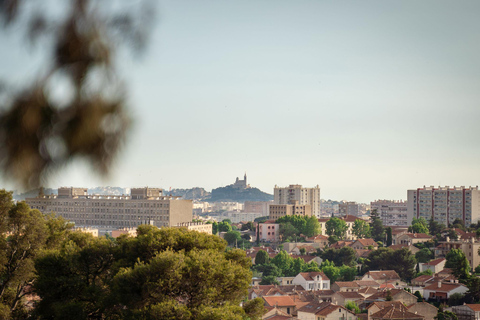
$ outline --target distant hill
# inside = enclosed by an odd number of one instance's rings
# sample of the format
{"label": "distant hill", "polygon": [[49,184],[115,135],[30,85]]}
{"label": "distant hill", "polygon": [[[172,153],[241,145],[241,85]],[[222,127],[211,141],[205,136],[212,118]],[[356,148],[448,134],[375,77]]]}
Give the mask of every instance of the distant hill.
{"label": "distant hill", "polygon": [[193,187],[195,188],[185,189],[173,189],[169,192],[168,189],[164,189],[164,195],[180,196],[184,199],[193,200],[198,200],[202,201],[210,197],[211,193],[207,191],[203,188],[197,187]]}
{"label": "distant hill", "polygon": [[105,186],[107,187],[102,187],[88,188],[88,194],[109,195],[125,195],[130,194],[130,188],[125,188],[117,187]]}
{"label": "distant hill", "polygon": [[236,188],[232,186],[228,186],[224,187],[220,187],[212,190],[211,197],[205,201],[216,202],[224,201],[227,202],[234,202],[257,201],[269,201],[273,200],[273,195],[263,192],[257,188],[248,188],[242,189]]}

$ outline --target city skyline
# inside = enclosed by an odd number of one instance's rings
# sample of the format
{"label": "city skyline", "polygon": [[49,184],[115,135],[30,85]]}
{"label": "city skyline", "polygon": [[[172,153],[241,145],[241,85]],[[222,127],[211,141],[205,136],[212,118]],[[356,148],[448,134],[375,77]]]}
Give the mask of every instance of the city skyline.
{"label": "city skyline", "polygon": [[[93,187],[99,186],[183,188],[202,187],[208,190],[230,184],[246,172],[251,185],[272,194],[275,185],[286,187],[293,183],[308,187],[320,186],[322,199],[348,200],[366,203],[379,199],[407,200],[407,190],[425,186],[477,186],[480,180],[480,150],[478,141],[480,108],[480,66],[478,62],[480,30],[480,3],[473,1],[455,2],[442,0],[418,2],[345,1],[341,2],[306,1],[298,6],[286,1],[198,2],[160,1],[156,25],[143,58],[136,60],[121,52],[121,73],[130,89],[129,99],[135,123],[125,148],[112,170],[110,179],[103,180],[83,162],[77,161],[53,174],[44,186],[55,188],[63,186]],[[0,50],[0,78],[19,83],[30,79],[40,67],[43,53],[23,45],[14,33],[1,32],[0,39],[10,50]],[[12,182],[0,177],[1,187],[19,189]]]}

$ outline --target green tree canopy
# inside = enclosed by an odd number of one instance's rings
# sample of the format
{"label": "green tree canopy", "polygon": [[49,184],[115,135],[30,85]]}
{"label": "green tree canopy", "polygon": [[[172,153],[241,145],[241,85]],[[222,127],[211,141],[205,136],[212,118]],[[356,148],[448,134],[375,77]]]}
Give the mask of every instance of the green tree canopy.
{"label": "green tree canopy", "polygon": [[[136,238],[123,236],[114,243],[104,238],[94,238],[89,235],[73,233],[63,243],[60,249],[47,251],[35,263],[38,275],[34,288],[41,298],[36,311],[41,318],[75,319],[86,318],[139,319],[167,318],[192,319],[219,319],[226,315],[235,319],[241,319],[248,316],[246,308],[237,307],[245,296],[251,280],[250,261],[242,250],[226,250],[226,242],[218,237],[182,229],[170,228],[159,229],[152,226],[139,226]],[[254,315],[259,310],[250,310]]]}
{"label": "green tree canopy", "polygon": [[427,221],[423,218],[418,218],[420,219],[413,218],[412,223],[413,224],[409,227],[409,231],[411,232],[418,233],[422,233],[429,234],[429,230]]}
{"label": "green tree canopy", "polygon": [[356,219],[354,223],[352,229],[353,234],[359,238],[362,239],[371,237],[371,230],[370,225],[365,221],[360,219]]}
{"label": "green tree canopy", "polygon": [[422,249],[416,253],[415,252],[415,257],[419,263],[425,263],[429,261],[434,258],[434,254],[433,251],[427,248],[424,248]]}
{"label": "green tree canopy", "polygon": [[382,222],[378,216],[378,213],[376,213],[376,210],[373,210],[371,216],[371,221],[370,225],[371,229],[371,235],[373,239],[377,242],[380,241],[384,241],[385,231],[385,229]]}
{"label": "green tree canopy", "polygon": [[379,248],[379,249],[372,251],[365,262],[368,270],[395,270],[403,280],[410,280],[414,277],[415,273],[415,268],[416,262],[415,258],[407,248],[403,248],[395,251],[391,249],[387,248]]}
{"label": "green tree canopy", "polygon": [[327,235],[332,236],[334,236],[341,240],[345,238],[348,227],[345,221],[340,219],[336,217],[331,217],[326,223],[326,231]]}
{"label": "green tree canopy", "polygon": [[452,268],[453,273],[460,281],[465,283],[470,276],[470,266],[464,252],[460,249],[452,249],[447,253],[446,258],[445,268]]}
{"label": "green tree canopy", "polygon": [[264,250],[259,250],[256,255],[255,258],[255,264],[258,265],[263,265],[269,262],[269,257],[268,253]]}
{"label": "green tree canopy", "polygon": [[224,236],[224,238],[230,246],[231,245],[235,245],[236,242],[240,240],[241,240],[241,234],[239,231],[231,230],[233,231],[228,231]]}

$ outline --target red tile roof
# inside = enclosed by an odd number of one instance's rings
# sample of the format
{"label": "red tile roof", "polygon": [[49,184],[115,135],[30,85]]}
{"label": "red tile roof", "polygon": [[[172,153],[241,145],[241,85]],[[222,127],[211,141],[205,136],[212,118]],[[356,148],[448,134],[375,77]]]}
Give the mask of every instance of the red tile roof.
{"label": "red tile roof", "polygon": [[434,278],[432,275],[422,275],[420,276],[419,276],[413,279],[412,282],[414,281],[417,282],[425,282]]}
{"label": "red tile roof", "polygon": [[406,311],[407,309],[403,304],[401,301],[377,301],[372,303],[365,309],[369,309],[373,306],[377,306],[380,310],[385,308],[388,307],[395,307],[400,310],[404,310]]}
{"label": "red tile roof", "polygon": [[464,285],[460,284],[455,284],[440,282],[440,288],[438,283],[434,283],[424,288],[424,291],[427,290],[438,292],[449,292],[460,287],[465,287]]}
{"label": "red tile roof", "polygon": [[320,276],[322,280],[331,280],[322,272],[304,272],[299,274],[306,280],[309,281],[313,281],[315,277]]}
{"label": "red tile roof", "polygon": [[390,307],[387,307],[371,315],[372,320],[373,319],[390,319],[401,320],[405,319],[411,320],[424,319],[424,317],[420,315],[419,315],[409,312],[402,308],[398,308],[394,306]]}
{"label": "red tile roof", "polygon": [[343,298],[350,299],[364,299],[364,296],[363,296],[357,292],[343,292],[339,291],[339,292],[334,293],[343,297]]}
{"label": "red tile roof", "polygon": [[360,242],[363,246],[371,246],[369,245],[376,247],[374,246],[378,246],[378,245],[373,239],[367,238],[369,239],[357,239],[356,241]]}
{"label": "red tile roof", "polygon": [[283,295],[285,296],[263,296],[263,298],[266,302],[268,306],[288,307],[292,307],[296,305],[293,299],[289,296]]}
{"label": "red tile roof", "polygon": [[427,263],[423,264],[426,265],[428,265],[435,266],[447,260],[444,258],[440,258],[438,259],[432,260]]}
{"label": "red tile roof", "polygon": [[480,304],[466,304],[466,306],[467,306],[473,310],[473,311],[478,312],[480,311]]}

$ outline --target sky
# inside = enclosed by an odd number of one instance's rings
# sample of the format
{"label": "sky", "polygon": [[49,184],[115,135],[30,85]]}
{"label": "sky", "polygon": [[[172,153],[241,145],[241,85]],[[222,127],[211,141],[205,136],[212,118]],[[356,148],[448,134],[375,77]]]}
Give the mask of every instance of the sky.
{"label": "sky", "polygon": [[[156,20],[146,51],[141,57],[121,53],[119,61],[121,74],[129,87],[128,98],[134,125],[125,147],[107,179],[100,179],[89,165],[79,160],[56,173],[44,184],[49,187],[70,186],[92,187],[99,186],[184,188],[203,187],[208,190],[230,184],[247,173],[249,184],[271,194],[275,185],[301,184],[306,187],[321,186],[321,198],[365,202],[379,199],[406,200],[407,190],[427,185],[476,186],[480,180],[480,18],[480,2],[433,0],[411,1],[304,0],[297,2],[283,0],[243,1],[170,1],[158,1]],[[25,47],[14,31],[0,36],[0,76],[18,83],[33,76],[42,64],[42,51]],[[2,179],[2,185],[8,188],[18,188],[13,182]]]}

